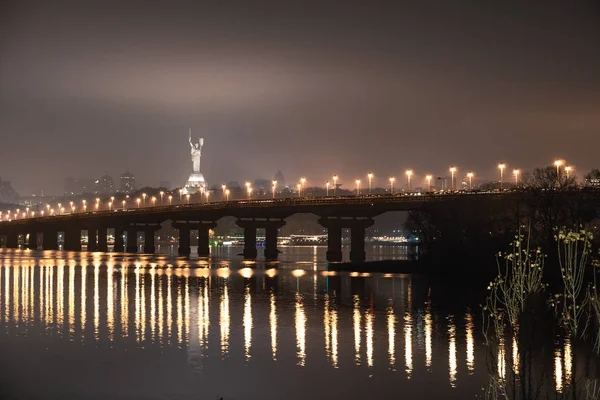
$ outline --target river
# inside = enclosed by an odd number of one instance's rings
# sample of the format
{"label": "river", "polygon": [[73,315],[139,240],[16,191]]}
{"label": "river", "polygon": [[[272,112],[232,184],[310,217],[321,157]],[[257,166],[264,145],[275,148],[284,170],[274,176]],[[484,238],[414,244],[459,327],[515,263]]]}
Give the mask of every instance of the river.
{"label": "river", "polygon": [[[0,250],[0,397],[20,399],[44,398],[123,399],[308,399],[476,398],[488,384],[490,359],[481,332],[481,316],[475,307],[482,299],[462,300],[470,288],[439,289],[425,278],[418,275],[338,273],[327,271],[323,247],[285,248],[278,264],[244,263],[234,247],[217,252],[208,260],[182,260],[166,255],[149,256],[108,253],[82,253]],[[570,384],[570,350],[558,345],[551,385],[559,391]],[[369,258],[402,258],[406,252],[401,248],[369,248]],[[511,368],[508,358],[501,358],[502,368]]]}

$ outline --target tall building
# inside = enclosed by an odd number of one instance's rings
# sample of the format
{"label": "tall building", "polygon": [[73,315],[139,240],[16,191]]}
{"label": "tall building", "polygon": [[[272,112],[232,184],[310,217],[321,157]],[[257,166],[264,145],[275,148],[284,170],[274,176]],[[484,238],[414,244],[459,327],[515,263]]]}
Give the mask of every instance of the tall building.
{"label": "tall building", "polygon": [[274,177],[274,180],[278,182],[277,183],[278,187],[285,187],[285,181],[283,173],[279,170],[278,170]]}
{"label": "tall building", "polygon": [[113,178],[108,175],[104,175],[96,180],[95,185],[95,193],[98,194],[105,194],[103,195],[115,193],[116,190]]}
{"label": "tall building", "polygon": [[120,176],[120,192],[125,193],[130,193],[135,192],[136,188],[135,179],[134,175],[132,174],[128,171],[127,171]]}
{"label": "tall building", "polygon": [[76,178],[68,177],[65,179],[64,192],[66,196],[76,196],[84,194],[91,194],[96,192],[96,179],[90,178]]}
{"label": "tall building", "polygon": [[9,203],[15,202],[18,200],[19,196],[13,188],[10,181],[3,181],[0,177],[0,202]]}

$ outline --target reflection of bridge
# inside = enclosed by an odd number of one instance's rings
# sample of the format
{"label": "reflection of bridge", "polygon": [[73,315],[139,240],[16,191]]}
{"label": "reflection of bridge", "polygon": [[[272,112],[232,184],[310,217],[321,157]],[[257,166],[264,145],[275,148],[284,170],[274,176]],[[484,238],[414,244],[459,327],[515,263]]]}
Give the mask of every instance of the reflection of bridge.
{"label": "reflection of bridge", "polygon": [[87,231],[89,240],[88,251],[107,251],[107,229],[114,229],[115,251],[137,252],[137,232],[144,232],[144,253],[155,253],[155,233],[163,222],[170,220],[175,228],[179,230],[179,254],[185,256],[190,255],[190,231],[197,230],[199,239],[198,255],[209,256],[209,230],[215,227],[219,219],[229,216],[235,217],[238,225],[244,229],[244,257],[250,259],[257,258],[256,237],[257,229],[265,229],[265,258],[277,259],[277,230],[285,225],[285,218],[298,213],[311,213],[320,217],[319,222],[328,232],[327,261],[341,261],[342,229],[351,229],[351,261],[365,261],[365,229],[373,225],[373,217],[386,212],[417,210],[428,204],[442,205],[462,199],[495,201],[502,200],[518,201],[522,197],[519,191],[503,192],[458,193],[450,194],[359,196],[227,201],[198,204],[147,207],[57,215],[0,222],[0,237],[4,246],[11,248],[19,248],[19,236],[30,249],[58,250],[58,233],[63,232],[65,251],[81,251],[81,231]]}

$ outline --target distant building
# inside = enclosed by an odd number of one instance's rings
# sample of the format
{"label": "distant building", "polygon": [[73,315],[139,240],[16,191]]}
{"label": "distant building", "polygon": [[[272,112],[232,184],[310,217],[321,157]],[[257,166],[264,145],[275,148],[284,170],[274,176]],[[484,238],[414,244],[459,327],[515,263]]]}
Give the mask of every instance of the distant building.
{"label": "distant building", "polygon": [[285,179],[283,173],[279,170],[278,170],[274,177],[274,180],[277,181],[277,186],[280,187],[285,187]]}
{"label": "distant building", "polygon": [[113,178],[108,175],[104,175],[95,181],[95,189],[94,194],[113,194],[116,190]]}
{"label": "distant building", "polygon": [[90,178],[76,178],[68,177],[65,179],[64,192],[66,196],[76,196],[86,194],[92,194],[96,192],[96,179]]}
{"label": "distant building", "polygon": [[125,193],[131,193],[135,192],[136,188],[135,178],[134,175],[127,171],[120,176],[120,192]]}
{"label": "distant building", "polygon": [[0,202],[5,203],[11,203],[16,202],[19,198],[19,196],[13,188],[10,181],[3,181],[0,177]]}
{"label": "distant building", "polygon": [[600,186],[600,178],[596,177],[589,177],[585,179],[585,186],[599,188]]}

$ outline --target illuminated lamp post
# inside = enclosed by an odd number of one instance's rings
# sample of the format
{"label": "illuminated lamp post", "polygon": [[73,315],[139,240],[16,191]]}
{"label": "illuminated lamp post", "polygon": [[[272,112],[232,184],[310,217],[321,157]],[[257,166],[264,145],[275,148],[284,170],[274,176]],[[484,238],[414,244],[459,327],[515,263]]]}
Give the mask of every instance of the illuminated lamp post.
{"label": "illuminated lamp post", "polygon": [[330,196],[329,195],[329,190],[330,182],[328,181],[326,181],[326,197]]}
{"label": "illuminated lamp post", "polygon": [[500,170],[500,189],[502,192],[503,188],[503,172],[506,166],[504,163],[501,163],[497,165]]}
{"label": "illuminated lamp post", "polygon": [[361,195],[360,194],[360,180],[358,179],[356,179],[355,184],[356,182],[356,186],[357,196]]}
{"label": "illuminated lamp post", "polygon": [[472,179],[474,175],[473,172],[469,172],[468,171],[467,176],[469,180],[469,189],[472,190]]}
{"label": "illuminated lamp post", "polygon": [[336,175],[333,176],[334,192],[334,196],[337,196],[337,184],[338,176]]}
{"label": "illuminated lamp post", "polygon": [[394,177],[390,177],[389,179],[390,183],[390,188],[391,194],[394,194],[394,185],[395,179]]}
{"label": "illuminated lamp post", "polygon": [[515,169],[514,168],[513,173],[515,180],[515,186],[518,187],[519,183],[519,177],[520,171],[519,169]]}
{"label": "illuminated lamp post", "polygon": [[371,172],[369,172],[367,176],[368,178],[369,190],[369,194],[373,193],[372,192],[372,180],[374,176],[375,175]]}
{"label": "illuminated lamp post", "polygon": [[431,183],[432,179],[432,175],[426,175],[426,179],[428,184],[429,192],[432,192],[432,188]]}
{"label": "illuminated lamp post", "polygon": [[408,170],[406,171],[407,179],[407,191],[410,192],[411,190],[411,177],[413,173],[413,171],[412,170]]}
{"label": "illuminated lamp post", "polygon": [[457,168],[453,166],[450,167],[451,177],[451,189],[453,192],[455,188],[454,181],[454,177],[457,170]]}
{"label": "illuminated lamp post", "polygon": [[278,184],[277,180],[273,180],[272,183],[272,198],[275,199],[276,194],[277,182]]}

